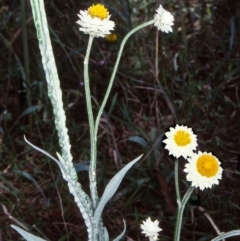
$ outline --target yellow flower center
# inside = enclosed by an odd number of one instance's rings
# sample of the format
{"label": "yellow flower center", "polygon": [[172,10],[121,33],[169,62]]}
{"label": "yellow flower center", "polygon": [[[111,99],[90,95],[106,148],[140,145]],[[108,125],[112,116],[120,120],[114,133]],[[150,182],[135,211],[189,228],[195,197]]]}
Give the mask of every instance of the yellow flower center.
{"label": "yellow flower center", "polygon": [[191,138],[189,133],[183,130],[180,130],[176,132],[174,136],[174,140],[177,145],[181,147],[182,147],[186,146],[191,143]]}
{"label": "yellow flower center", "polygon": [[207,154],[203,154],[203,155],[199,157],[196,164],[197,166],[197,170],[201,175],[209,178],[215,176],[218,171],[219,167],[219,165],[217,160],[214,156]]}
{"label": "yellow flower center", "polygon": [[95,5],[93,4],[90,8],[89,6],[88,13],[89,13],[91,17],[96,17],[101,19],[101,20],[105,19],[109,16],[109,12],[108,12],[107,8],[103,7],[105,6],[101,4],[97,4]]}
{"label": "yellow flower center", "polygon": [[117,35],[113,33],[111,34],[106,35],[106,40],[110,42],[113,42],[117,40]]}

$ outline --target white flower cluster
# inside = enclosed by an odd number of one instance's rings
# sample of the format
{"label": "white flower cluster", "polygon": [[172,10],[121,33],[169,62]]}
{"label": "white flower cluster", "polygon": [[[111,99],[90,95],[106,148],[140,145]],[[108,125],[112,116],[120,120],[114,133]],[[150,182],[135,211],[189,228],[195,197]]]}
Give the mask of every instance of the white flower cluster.
{"label": "white flower cluster", "polygon": [[[110,16],[108,12],[108,10],[104,5],[100,4],[93,4],[89,9],[84,11],[80,10],[80,12],[78,15],[79,19],[77,22],[80,26],[79,30],[94,37],[104,37],[112,33],[110,31],[114,30],[115,24],[114,22],[110,20]],[[174,19],[173,15],[169,12],[167,11],[160,5],[158,9],[157,8],[156,13],[154,17],[154,26],[155,26],[160,30],[167,33],[172,31],[172,27]]]}
{"label": "white flower cluster", "polygon": [[81,26],[79,30],[84,32],[86,34],[93,35],[91,36],[98,37],[105,37],[105,36],[110,34],[111,32],[110,31],[114,30],[115,24],[114,22],[110,20],[110,16],[107,9],[101,4],[95,4],[97,5],[92,5],[88,10],[82,11],[80,9],[80,14],[78,14],[79,20],[76,22]]}
{"label": "white flower cluster", "polygon": [[173,24],[174,19],[173,15],[169,12],[165,10],[162,6],[161,4],[158,9],[155,11],[157,12],[154,17],[154,26],[155,26],[160,30],[167,33],[170,32],[172,32],[172,27],[171,27],[174,23]]}
{"label": "white flower cluster", "polygon": [[188,173],[187,174],[186,179],[191,182],[192,182],[192,186],[199,187],[202,191],[206,188],[211,188],[214,184],[218,184],[220,179],[222,178],[222,174],[223,170],[218,159],[210,153],[204,152],[200,152],[195,153],[197,145],[197,136],[193,133],[192,129],[185,126],[176,125],[176,128],[170,128],[170,131],[165,134],[167,138],[163,142],[166,144],[165,149],[169,150],[169,154],[177,158],[181,156],[187,159],[188,163],[185,166],[184,172]]}
{"label": "white flower cluster", "polygon": [[145,234],[146,237],[150,237],[149,238],[150,241],[154,241],[158,240],[158,232],[162,231],[160,230],[163,230],[158,227],[159,223],[156,219],[154,222],[152,222],[150,217],[145,220],[147,221],[143,221],[143,224],[141,224],[142,233]]}

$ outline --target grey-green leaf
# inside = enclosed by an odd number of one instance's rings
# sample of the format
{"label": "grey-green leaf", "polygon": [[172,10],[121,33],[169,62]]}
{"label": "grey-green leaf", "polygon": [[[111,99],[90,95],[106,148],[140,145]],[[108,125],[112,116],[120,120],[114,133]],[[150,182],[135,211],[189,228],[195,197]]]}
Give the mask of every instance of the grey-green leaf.
{"label": "grey-green leaf", "polygon": [[115,193],[121,182],[126,173],[142,156],[141,154],[140,156],[135,159],[129,163],[112,178],[106,187],[99,203],[96,209],[94,214],[95,222],[96,226],[98,226],[101,215],[104,208],[106,204]]}
{"label": "grey-green leaf", "polygon": [[109,236],[108,232],[106,228],[104,228],[104,241],[109,241]]}
{"label": "grey-green leaf", "polygon": [[31,234],[28,232],[14,225],[11,225],[12,228],[16,230],[19,234],[21,234],[23,238],[24,238],[28,241],[45,241],[47,240],[43,239]]}
{"label": "grey-green leaf", "polygon": [[144,138],[137,136],[130,136],[128,139],[128,140],[136,143],[145,148],[147,148],[148,144],[147,143],[144,139]]}
{"label": "grey-green leaf", "polygon": [[124,229],[122,233],[112,241],[117,241],[122,240],[120,239],[124,236],[126,229],[126,224],[124,219],[123,221],[124,225]]}
{"label": "grey-green leaf", "polygon": [[220,241],[226,238],[232,237],[235,236],[240,236],[240,229],[236,230],[233,230],[225,233],[221,233],[220,235],[210,241]]}
{"label": "grey-green leaf", "polygon": [[61,170],[63,177],[68,183],[69,191],[73,194],[75,201],[81,212],[86,224],[88,233],[89,235],[89,239],[87,240],[92,240],[92,235],[91,237],[92,231],[92,224],[91,220],[93,215],[93,212],[91,208],[91,203],[90,199],[87,195],[82,189],[80,183],[77,182],[69,173],[66,169],[66,167],[63,160],[61,156],[57,153],[58,159],[59,157],[60,162],[55,158],[52,156],[47,152],[36,146],[31,143],[24,137],[25,141],[31,146],[35,149],[39,151],[49,157],[57,163]]}

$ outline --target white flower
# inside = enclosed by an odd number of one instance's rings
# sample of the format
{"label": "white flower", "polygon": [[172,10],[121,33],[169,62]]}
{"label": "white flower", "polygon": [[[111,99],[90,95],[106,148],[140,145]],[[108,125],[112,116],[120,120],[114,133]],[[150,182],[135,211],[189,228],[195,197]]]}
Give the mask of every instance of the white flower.
{"label": "white flower", "polygon": [[196,135],[192,132],[192,129],[185,126],[182,126],[176,125],[175,129],[171,127],[169,132],[168,132],[164,134],[168,137],[163,141],[166,145],[164,148],[168,150],[170,155],[172,155],[178,159],[181,155],[185,158],[192,155],[193,151],[196,150],[197,144],[197,139]]}
{"label": "white flower", "polygon": [[114,29],[115,24],[113,21],[109,20],[110,16],[108,10],[101,4],[95,4],[97,5],[92,5],[88,10],[82,11],[80,9],[80,14],[78,14],[79,20],[76,22],[81,26],[79,30],[84,32],[85,34],[89,34],[95,37],[104,37],[109,34],[110,34],[110,31]]}
{"label": "white flower", "polygon": [[158,232],[161,232],[159,231],[163,230],[158,227],[159,223],[159,221],[155,220],[154,222],[150,220],[152,219],[150,217],[145,220],[147,221],[143,221],[143,224],[141,224],[142,233],[145,234],[146,237],[149,237],[149,240],[154,241],[158,239]]}
{"label": "white flower", "polygon": [[172,27],[171,27],[173,24],[174,18],[172,14],[164,9],[161,4],[158,9],[155,11],[157,12],[154,17],[154,26],[155,26],[160,30],[167,33],[170,32],[172,32]]}
{"label": "white flower", "polygon": [[222,174],[223,170],[220,165],[220,163],[218,159],[210,153],[203,152],[203,153],[199,151],[198,153],[194,153],[189,159],[188,157],[188,162],[185,166],[184,172],[188,173],[187,174],[186,179],[191,182],[192,182],[192,186],[198,187],[202,190],[206,188],[211,188],[214,184],[218,184],[220,179],[222,178]]}

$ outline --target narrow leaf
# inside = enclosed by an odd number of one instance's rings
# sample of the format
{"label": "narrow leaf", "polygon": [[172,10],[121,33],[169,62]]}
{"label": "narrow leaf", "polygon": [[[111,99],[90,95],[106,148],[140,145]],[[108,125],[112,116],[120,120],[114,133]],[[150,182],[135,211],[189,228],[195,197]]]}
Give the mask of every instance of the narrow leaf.
{"label": "narrow leaf", "polygon": [[128,139],[128,140],[136,143],[140,145],[141,146],[145,147],[146,148],[148,144],[147,143],[142,137],[136,136],[130,136]]}
{"label": "narrow leaf", "polygon": [[112,241],[117,241],[122,240],[120,239],[124,236],[126,229],[126,224],[124,219],[123,221],[124,225],[124,229],[122,233]]}
{"label": "narrow leaf", "polygon": [[[76,172],[88,171],[89,169],[89,163],[90,162],[83,162],[79,163],[75,163],[74,165]],[[88,163],[87,165],[86,163],[87,163]]]}
{"label": "narrow leaf", "polygon": [[232,237],[235,236],[240,236],[240,229],[236,230],[233,230],[225,233],[221,233],[220,235],[210,241],[220,241],[226,238]]}
{"label": "narrow leaf", "polygon": [[96,226],[98,226],[101,215],[104,208],[106,204],[115,193],[121,182],[126,173],[142,156],[141,154],[140,156],[135,159],[129,163],[112,178],[106,187],[103,194],[101,199],[95,211],[94,215]]}
{"label": "narrow leaf", "polygon": [[106,228],[104,228],[104,241],[109,241],[109,236],[108,232]]}
{"label": "narrow leaf", "polygon": [[46,203],[47,204],[48,204],[48,200],[43,191],[38,183],[32,175],[24,171],[16,170],[14,170],[16,173],[20,175],[33,182],[33,183],[39,191],[43,197]]}
{"label": "narrow leaf", "polygon": [[60,162],[55,158],[52,156],[47,152],[36,146],[31,143],[24,137],[25,141],[31,146],[35,149],[39,151],[49,157],[57,163],[60,168],[61,171],[64,179],[68,182],[69,191],[73,194],[75,201],[81,212],[86,224],[88,233],[89,235],[89,239],[87,240],[92,240],[91,236],[92,232],[92,220],[93,213],[91,207],[91,201],[89,197],[82,189],[80,183],[77,182],[69,173],[66,169],[67,167],[64,166],[64,161],[60,154],[57,153],[58,159],[59,157]]}
{"label": "narrow leaf", "polygon": [[25,110],[24,111],[16,120],[12,126],[11,127],[10,129],[11,131],[22,117],[36,111],[38,108],[39,110],[39,106],[38,105],[36,106],[31,106],[29,107]]}
{"label": "narrow leaf", "polygon": [[28,241],[45,241],[47,240],[43,239],[31,234],[28,232],[14,225],[11,225],[12,228],[16,230],[19,234],[21,234],[23,238],[24,238]]}
{"label": "narrow leaf", "polygon": [[49,154],[49,153],[38,147],[34,145],[26,139],[25,135],[24,138],[24,140],[32,147],[42,153],[50,158],[58,164],[59,164],[59,161],[55,158]]}

